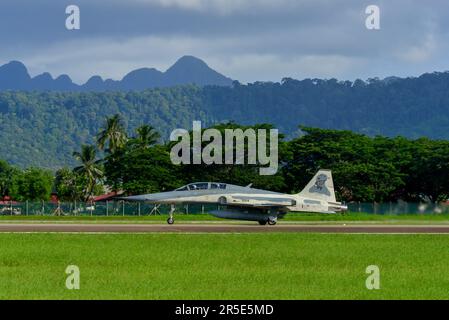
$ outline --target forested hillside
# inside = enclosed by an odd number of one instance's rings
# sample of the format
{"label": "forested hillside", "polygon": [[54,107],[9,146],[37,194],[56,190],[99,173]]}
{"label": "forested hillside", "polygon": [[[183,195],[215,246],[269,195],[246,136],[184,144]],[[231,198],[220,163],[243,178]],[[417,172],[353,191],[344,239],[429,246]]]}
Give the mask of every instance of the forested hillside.
{"label": "forested hillside", "polygon": [[205,125],[231,120],[243,124],[272,123],[290,138],[299,135],[298,125],[321,128],[345,129],[370,135],[403,136],[414,138],[425,136],[434,139],[449,139],[449,73],[426,74],[418,78],[377,80],[346,82],[332,80],[307,79],[302,81],[285,79],[280,83],[258,83],[243,85],[235,82],[233,87],[206,86],[202,88],[191,85],[168,88],[126,92],[82,93],[40,92],[0,92],[0,158],[21,166],[33,165],[55,169],[64,165],[73,165],[72,151],[79,149],[81,143],[90,143],[107,116],[117,113],[121,114],[130,132],[142,123],[150,123],[161,133],[164,140],[174,128],[191,128],[193,120],[203,120]]}
{"label": "forested hillside", "polygon": [[206,104],[213,115],[226,119],[231,119],[243,124],[266,122],[272,123],[288,135],[296,130],[299,124],[314,127],[334,129],[346,129],[370,135],[402,136],[417,138],[424,136],[436,139],[449,139],[449,72],[441,73],[425,74],[418,78],[409,78],[405,79],[391,78],[383,80],[371,79],[367,81],[341,82],[334,79],[327,80],[313,79],[301,80],[285,79],[280,83],[257,83],[246,85],[234,85],[234,88],[210,87],[204,90]]}
{"label": "forested hillside", "polygon": [[191,86],[177,88],[124,93],[119,92],[111,93],[39,93],[7,92],[0,94],[0,158],[20,166],[37,166],[55,169],[65,165],[71,166],[75,163],[72,155],[73,151],[78,150],[82,143],[92,143],[106,117],[117,113],[122,114],[125,124],[131,131],[141,124],[150,123],[157,128],[166,138],[173,128],[188,128],[192,126],[192,120],[208,118],[202,110],[202,101],[199,88]]}

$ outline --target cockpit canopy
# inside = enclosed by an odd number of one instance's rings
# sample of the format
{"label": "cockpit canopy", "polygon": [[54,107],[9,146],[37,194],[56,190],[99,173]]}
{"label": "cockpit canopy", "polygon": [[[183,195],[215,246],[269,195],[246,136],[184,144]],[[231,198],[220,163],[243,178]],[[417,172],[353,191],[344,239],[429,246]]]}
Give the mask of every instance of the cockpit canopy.
{"label": "cockpit canopy", "polygon": [[227,188],[227,185],[223,183],[212,183],[203,182],[199,183],[192,183],[177,189],[174,191],[188,191],[207,190],[221,189],[223,190]]}

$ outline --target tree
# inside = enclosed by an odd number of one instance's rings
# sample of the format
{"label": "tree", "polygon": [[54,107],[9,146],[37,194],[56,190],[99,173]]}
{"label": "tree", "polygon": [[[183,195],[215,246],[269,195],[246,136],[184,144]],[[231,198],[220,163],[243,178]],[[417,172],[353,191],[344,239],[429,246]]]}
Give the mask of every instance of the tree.
{"label": "tree", "polygon": [[302,131],[306,134],[289,142],[289,157],[283,170],[287,184],[292,188],[294,192],[299,192],[319,169],[332,169],[335,182],[335,188],[337,195],[341,200],[350,201],[382,202],[397,199],[398,191],[404,187],[406,174],[401,170],[408,165],[403,160],[408,158],[401,140],[395,140],[381,137],[373,138],[348,131],[329,130],[301,127]]}
{"label": "tree", "polygon": [[141,149],[145,149],[150,147],[157,143],[160,138],[160,134],[155,130],[155,128],[150,125],[142,125],[136,129],[137,136],[130,141],[132,147]]}
{"label": "tree", "polygon": [[[226,182],[231,184],[244,185],[252,184],[255,188],[263,188],[275,191],[282,191],[286,189],[280,167],[277,174],[269,176],[261,176],[259,170],[263,166],[259,163],[253,164],[248,164],[249,146],[248,139],[244,139],[242,147],[243,147],[245,158],[242,164],[193,164],[192,158],[190,164],[180,166],[180,174],[183,180],[187,182],[204,181]],[[251,126],[244,126],[231,122],[222,124],[218,124],[210,127],[220,131],[222,139],[222,146],[225,142],[225,129],[231,129],[235,130],[239,129],[244,132],[248,129],[254,129],[256,140],[259,139],[259,129],[269,130],[275,128],[269,124],[258,124]],[[279,133],[278,140],[278,152],[281,164],[285,151],[285,144],[283,141],[284,136]],[[236,155],[236,146],[237,142],[234,138],[232,153]],[[204,149],[209,142],[207,141],[202,141]],[[174,144],[174,142],[168,144],[168,149]],[[191,148],[191,159],[193,156],[193,151]],[[269,145],[269,134],[267,141]],[[224,154],[221,159],[224,161]]]}
{"label": "tree", "polygon": [[83,188],[85,181],[81,175],[72,170],[68,168],[62,168],[56,172],[55,179],[55,188],[57,192],[59,199],[63,201],[78,201],[83,200],[84,196],[83,192]]}
{"label": "tree", "polygon": [[106,124],[104,128],[99,132],[97,139],[97,144],[100,150],[104,150],[108,142],[108,147],[107,151],[111,154],[116,154],[114,153],[125,145],[127,140],[127,136],[124,128],[122,124],[122,121],[119,114],[115,114],[115,115],[111,117],[106,119]]}
{"label": "tree", "polygon": [[94,146],[90,145],[82,145],[81,152],[74,152],[73,155],[75,159],[79,161],[82,165],[75,168],[74,172],[82,176],[85,180],[85,186],[83,191],[84,199],[87,201],[93,194],[96,186],[99,180],[103,177],[103,173],[101,165],[102,161],[96,159],[96,150]]}
{"label": "tree", "polygon": [[[128,140],[126,144],[121,148],[116,150],[114,154],[107,155],[104,162],[105,168],[106,182],[111,186],[114,191],[125,188],[125,190],[134,193],[138,190],[151,190],[142,186],[142,179],[147,176],[148,172],[153,170],[150,164],[155,164],[161,170],[161,166],[157,164],[158,160],[153,161],[150,157],[151,154],[157,159],[163,159],[158,155],[149,151],[155,143],[156,144],[161,135],[150,125],[141,125],[136,131],[136,136]],[[124,182],[125,176],[130,182],[129,174],[140,181],[134,186],[130,188],[130,185],[124,186]],[[139,165],[146,169],[134,167],[139,161],[146,161],[146,163],[139,163]],[[155,181],[148,181],[147,184],[151,184]],[[129,167],[134,169],[130,171],[127,171]],[[158,188],[164,188],[164,183]],[[165,150],[161,150],[165,157]],[[167,164],[167,170],[171,166]],[[167,179],[170,180],[177,180],[175,179]]]}
{"label": "tree", "polygon": [[19,201],[23,201],[28,200],[32,201],[43,200],[49,200],[50,198],[54,179],[53,174],[49,171],[41,169],[35,168],[31,168],[22,172],[14,177],[14,182],[13,187],[11,191],[11,196],[15,199]]}
{"label": "tree", "polygon": [[117,170],[121,173],[122,189],[129,194],[140,194],[157,192],[173,190],[184,183],[179,172],[179,166],[173,165],[170,158],[169,151],[165,146],[159,145],[143,149],[136,149],[125,154],[120,160],[121,167]]}
{"label": "tree", "polygon": [[411,199],[422,201],[422,200],[435,202],[440,201],[446,201],[449,197],[449,141],[434,141],[423,138],[415,141],[410,148],[411,159],[407,168],[407,183],[406,190]]}
{"label": "tree", "polygon": [[8,196],[10,192],[13,187],[14,177],[20,173],[20,171],[16,168],[9,165],[6,161],[0,160],[0,197]]}

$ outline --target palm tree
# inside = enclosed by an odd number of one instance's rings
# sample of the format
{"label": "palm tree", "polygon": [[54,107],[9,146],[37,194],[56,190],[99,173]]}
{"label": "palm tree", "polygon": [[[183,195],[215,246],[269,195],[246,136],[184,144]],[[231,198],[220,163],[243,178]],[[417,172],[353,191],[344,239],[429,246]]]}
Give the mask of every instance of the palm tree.
{"label": "palm tree", "polygon": [[155,128],[150,125],[143,125],[136,129],[137,134],[136,138],[134,138],[132,142],[134,146],[140,149],[146,149],[153,145],[157,143],[160,138],[160,134],[155,130]]}
{"label": "palm tree", "polygon": [[86,186],[84,189],[85,200],[88,200],[93,194],[93,192],[98,180],[103,177],[103,173],[100,164],[102,160],[96,160],[96,150],[94,146],[90,145],[81,145],[81,152],[74,152],[73,155],[76,160],[80,161],[82,165],[74,169],[74,173],[75,172],[80,175],[86,179]]}
{"label": "palm tree", "polygon": [[100,150],[104,149],[107,143],[109,143],[109,147],[107,151],[113,155],[117,150],[121,148],[126,144],[127,138],[126,133],[121,121],[120,114],[115,115],[106,119],[106,124],[104,128],[99,132],[97,139],[97,143]]}

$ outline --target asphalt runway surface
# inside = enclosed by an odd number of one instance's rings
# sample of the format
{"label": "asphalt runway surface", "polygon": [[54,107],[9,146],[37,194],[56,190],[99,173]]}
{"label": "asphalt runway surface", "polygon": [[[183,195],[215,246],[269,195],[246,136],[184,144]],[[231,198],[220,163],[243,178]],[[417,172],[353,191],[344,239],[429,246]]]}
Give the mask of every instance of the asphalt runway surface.
{"label": "asphalt runway surface", "polygon": [[350,233],[373,234],[449,234],[449,225],[337,225],[321,225],[279,224],[275,226],[262,226],[255,224],[178,224],[171,225],[165,224],[93,224],[71,223],[4,223],[0,225],[0,232],[19,233],[129,233],[263,233],[267,232],[310,233]]}

